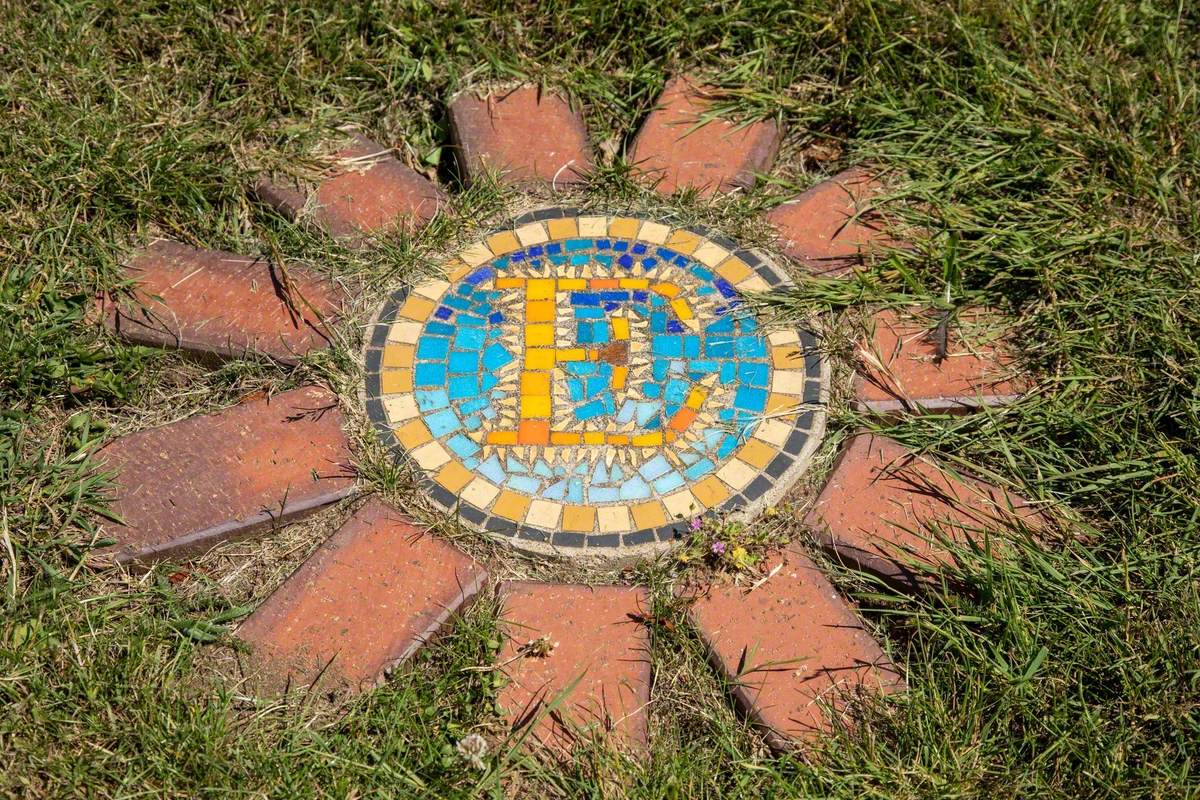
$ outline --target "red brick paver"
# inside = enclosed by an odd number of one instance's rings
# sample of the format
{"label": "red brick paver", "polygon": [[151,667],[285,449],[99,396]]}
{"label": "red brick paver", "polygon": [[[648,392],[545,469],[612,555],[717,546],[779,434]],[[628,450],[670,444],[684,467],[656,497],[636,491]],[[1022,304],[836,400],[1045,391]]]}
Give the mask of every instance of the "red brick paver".
{"label": "red brick paver", "polygon": [[452,133],[463,172],[469,181],[478,180],[489,168],[500,171],[502,180],[517,184],[540,182],[559,184],[580,182],[595,164],[584,120],[563,96],[553,91],[534,86],[523,86],[482,97],[470,91],[459,93],[449,105]]}
{"label": "red brick paver", "polygon": [[268,690],[310,685],[320,676],[322,685],[361,689],[383,678],[384,671],[408,658],[435,634],[446,621],[476,594],[486,579],[486,572],[461,551],[417,528],[392,508],[374,498],[358,511],[297,570],[240,628],[237,636],[253,646],[251,683]]}
{"label": "red brick paver", "polygon": [[[639,588],[515,582],[503,585],[505,644],[500,659],[510,680],[499,697],[511,725],[519,728],[552,703],[578,679],[577,683],[551,714],[543,714],[533,730],[533,738],[544,744],[563,749],[592,732],[612,731],[620,745],[644,750],[647,737],[646,708],[649,701],[650,673],[648,631],[631,617],[649,609],[645,591]],[[521,646],[544,635],[557,645],[547,656],[520,655]]]}
{"label": "red brick paver", "polygon": [[101,449],[97,457],[106,471],[116,472],[115,500],[110,508],[125,524],[106,524],[102,535],[116,539],[117,543],[99,552],[101,556],[122,563],[200,552],[223,540],[247,535],[276,522],[297,518],[352,493],[355,479],[348,473],[350,454],[336,397],[323,388],[309,386],[262,399],[253,399],[214,414],[193,417],[116,439]]}
{"label": "red brick paver", "polygon": [[363,234],[381,233],[396,227],[414,228],[429,221],[445,201],[443,193],[431,182],[396,159],[388,149],[356,133],[353,145],[337,154],[343,165],[340,171],[320,183],[311,197],[307,189],[289,181],[275,183],[264,177],[254,190],[262,200],[293,220],[309,215],[321,227],[333,236],[349,238],[352,243],[361,243]]}
{"label": "red brick paver", "polygon": [[925,567],[947,564],[951,557],[938,542],[939,535],[960,543],[981,542],[986,532],[1004,528],[1009,523],[1019,520],[1032,527],[1040,527],[1045,520],[1036,509],[1020,497],[972,478],[953,476],[927,458],[918,456],[893,440],[863,432],[852,439],[841,455],[818,500],[805,518],[805,524],[813,531],[822,547],[846,564],[878,575],[893,585],[911,590],[920,586]]}
{"label": "red brick paver", "polygon": [[819,184],[797,197],[778,206],[767,215],[767,220],[776,230],[780,248],[814,274],[826,277],[836,277],[852,271],[870,250],[897,244],[883,231],[883,220],[872,207],[873,198],[883,192],[883,185],[865,169],[855,167]]}
{"label": "red brick paver", "polygon": [[1017,399],[1023,390],[1023,383],[1011,374],[1011,359],[1003,342],[989,341],[974,333],[986,319],[982,312],[962,311],[946,330],[946,357],[939,359],[933,318],[900,317],[894,310],[877,313],[870,321],[870,337],[863,345],[862,360],[865,366],[854,379],[858,408],[879,413],[903,411],[964,411],[979,407],[1003,404]]}
{"label": "red brick paver", "polygon": [[136,253],[125,272],[134,283],[133,299],[103,299],[106,322],[120,337],[133,343],[178,348],[191,353],[222,358],[239,357],[250,351],[262,353],[286,363],[294,363],[308,351],[328,345],[328,327],[338,316],[344,295],[335,285],[297,266],[281,269],[266,262],[226,252],[203,250],[161,239]]}
{"label": "red brick paver", "polygon": [[755,588],[725,584],[712,586],[692,604],[689,612],[707,647],[714,666],[734,685],[734,695],[742,712],[766,729],[770,745],[780,751],[797,742],[811,741],[844,721],[848,700],[859,691],[903,691],[904,681],[854,612],[808,558],[795,548],[774,554],[767,558],[768,569],[780,568]]}
{"label": "red brick paver", "polygon": [[658,191],[668,195],[684,188],[694,188],[704,195],[753,188],[756,173],[766,172],[774,162],[782,132],[774,120],[754,122],[744,125],[724,119],[712,119],[697,127],[702,114],[712,105],[704,87],[687,77],[676,77],[666,85],[655,109],[647,117],[633,143],[628,159],[638,173],[655,182]]}

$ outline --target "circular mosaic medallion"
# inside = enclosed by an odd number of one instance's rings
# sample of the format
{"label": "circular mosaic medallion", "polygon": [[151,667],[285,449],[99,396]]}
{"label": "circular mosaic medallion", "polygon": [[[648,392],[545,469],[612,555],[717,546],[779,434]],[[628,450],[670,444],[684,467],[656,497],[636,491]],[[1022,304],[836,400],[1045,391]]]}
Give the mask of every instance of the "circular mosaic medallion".
{"label": "circular mosaic medallion", "polygon": [[620,556],[669,546],[694,518],[710,511],[752,514],[787,488],[803,470],[823,430],[826,370],[812,336],[806,330],[766,328],[745,303],[744,295],[781,286],[786,279],[752,254],[712,235],[628,216],[592,216],[558,208],[533,213],[461,251],[444,266],[449,281],[433,280],[396,293],[381,310],[366,353],[368,414],[386,442],[418,465],[436,502],[473,524],[528,549]]}

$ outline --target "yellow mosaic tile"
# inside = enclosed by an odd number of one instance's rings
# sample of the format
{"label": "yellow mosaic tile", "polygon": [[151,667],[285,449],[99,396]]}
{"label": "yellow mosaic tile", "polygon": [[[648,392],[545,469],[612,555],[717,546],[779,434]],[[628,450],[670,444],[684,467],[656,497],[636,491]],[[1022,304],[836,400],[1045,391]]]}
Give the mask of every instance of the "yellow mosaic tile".
{"label": "yellow mosaic tile", "polygon": [[456,261],[448,265],[446,273],[450,282],[457,282],[477,268],[460,261]]}
{"label": "yellow mosaic tile", "polygon": [[637,528],[644,529],[650,529],[657,528],[667,523],[668,519],[665,508],[660,501],[650,501],[632,506],[631,511]]}
{"label": "yellow mosaic tile", "polygon": [[692,254],[701,243],[701,237],[690,231],[681,229],[673,232],[670,236],[666,243],[670,248],[684,254]]}
{"label": "yellow mosaic tile", "polygon": [[737,458],[760,470],[764,469],[779,455],[780,451],[759,440],[751,439],[735,453]]}
{"label": "yellow mosaic tile", "polygon": [[794,412],[801,406],[801,397],[797,396],[773,393],[768,396],[765,411],[768,415],[775,416]]}
{"label": "yellow mosaic tile", "polygon": [[433,440],[432,436],[427,426],[419,419],[414,419],[396,430],[396,438],[406,449],[411,450]]}
{"label": "yellow mosaic tile", "polygon": [[693,485],[692,490],[697,500],[709,509],[716,508],[732,495],[725,485],[714,476],[710,476]]}
{"label": "yellow mosaic tile", "polygon": [[556,284],[556,279],[531,278],[526,281],[526,300],[550,300],[554,299]]}
{"label": "yellow mosaic tile", "polygon": [[520,388],[521,394],[527,396],[531,395],[550,397],[550,375],[548,372],[532,371],[525,371],[521,373],[520,384]]}
{"label": "yellow mosaic tile", "polygon": [[411,295],[398,312],[398,316],[413,320],[418,320],[424,322],[430,317],[435,308],[435,303],[428,299]]}
{"label": "yellow mosaic tile", "polygon": [[549,396],[522,396],[520,403],[522,417],[527,418],[549,418],[551,415],[551,400]]}
{"label": "yellow mosaic tile", "polygon": [[525,365],[530,369],[550,369],[556,365],[555,350],[548,348],[532,348],[525,351]]}
{"label": "yellow mosaic tile", "polygon": [[564,507],[561,526],[563,530],[569,531],[591,533],[595,528],[596,508],[592,507],[576,505],[568,505]]}
{"label": "yellow mosaic tile", "polygon": [[389,368],[412,367],[415,348],[412,344],[386,345],[383,350],[382,362],[383,368]]}
{"label": "yellow mosaic tile", "polygon": [[500,517],[519,523],[524,520],[532,502],[530,496],[507,490],[502,490],[492,509],[492,513]]}
{"label": "yellow mosaic tile", "polygon": [[505,231],[493,235],[487,239],[488,248],[496,255],[504,255],[515,251],[521,248],[521,244],[514,233],[509,231]]}
{"label": "yellow mosaic tile", "polygon": [[580,235],[577,222],[575,218],[561,218],[559,219],[551,219],[546,221],[547,228],[551,239],[553,240],[574,238]]}
{"label": "yellow mosaic tile", "polygon": [[529,347],[545,347],[552,346],[555,342],[556,335],[554,326],[549,324],[530,324],[525,329],[525,344]]}
{"label": "yellow mosaic tile", "polygon": [[743,281],[755,276],[756,275],[750,266],[741,260],[735,257],[731,257],[726,260],[717,267],[717,273],[736,287]]}
{"label": "yellow mosaic tile", "polygon": [[798,347],[792,346],[786,346],[782,347],[773,347],[771,351],[772,361],[772,365],[777,369],[803,369],[805,366],[805,358],[803,353]]}
{"label": "yellow mosaic tile", "polygon": [[384,394],[393,394],[401,392],[411,392],[413,389],[413,383],[412,370],[408,369],[383,371],[380,376],[381,386],[381,392]]}
{"label": "yellow mosaic tile", "polygon": [[637,237],[638,230],[641,224],[640,220],[629,218],[620,217],[614,219],[609,223],[608,230],[608,235],[615,238],[632,239]]}
{"label": "yellow mosaic tile", "polygon": [[475,477],[474,473],[468,470],[459,461],[451,461],[438,472],[435,479],[439,484],[452,493],[457,494]]}
{"label": "yellow mosaic tile", "polygon": [[526,309],[526,316],[527,322],[533,323],[552,322],[556,319],[556,303],[552,300],[538,300],[528,302]]}

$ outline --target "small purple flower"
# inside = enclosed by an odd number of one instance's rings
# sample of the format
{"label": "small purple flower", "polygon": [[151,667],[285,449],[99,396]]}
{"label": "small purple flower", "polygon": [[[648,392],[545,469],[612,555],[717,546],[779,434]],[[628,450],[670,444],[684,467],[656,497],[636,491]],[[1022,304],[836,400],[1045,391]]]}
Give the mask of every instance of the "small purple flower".
{"label": "small purple flower", "polygon": [[711,549],[714,554],[719,556],[724,554],[726,549],[726,544],[720,540],[712,542]]}
{"label": "small purple flower", "polygon": [[690,530],[695,531],[700,530],[703,525],[703,521],[700,517],[696,517],[691,519],[689,524]]}

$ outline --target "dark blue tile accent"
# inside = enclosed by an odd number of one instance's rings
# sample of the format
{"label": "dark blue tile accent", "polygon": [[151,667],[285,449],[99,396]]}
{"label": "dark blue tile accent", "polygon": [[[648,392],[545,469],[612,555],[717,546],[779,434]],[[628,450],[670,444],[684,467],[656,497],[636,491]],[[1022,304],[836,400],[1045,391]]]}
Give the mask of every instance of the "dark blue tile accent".
{"label": "dark blue tile accent", "polygon": [[767,467],[765,471],[771,478],[777,479],[781,477],[794,462],[792,458],[785,454],[781,454],[774,459]]}
{"label": "dark blue tile accent", "polygon": [[744,495],[751,501],[755,500],[763,496],[773,485],[772,481],[763,475],[758,475],[744,491]]}
{"label": "dark blue tile accent", "polygon": [[622,535],[622,541],[625,546],[633,546],[647,544],[655,541],[656,533],[655,529],[646,529],[629,533]]}
{"label": "dark blue tile accent", "polygon": [[378,372],[381,368],[382,350],[373,348],[366,350],[364,365],[366,372]]}
{"label": "dark blue tile accent", "polygon": [[460,516],[466,519],[473,524],[477,525],[481,525],[487,516],[487,514],[471,505],[464,503],[458,503],[458,509]]}
{"label": "dark blue tile accent", "polygon": [[805,443],[809,437],[806,431],[800,430],[793,430],[785,444],[784,451],[794,456],[798,456],[802,450]]}
{"label": "dark blue tile accent", "polygon": [[540,542],[545,542],[549,541],[550,533],[541,529],[526,527],[519,528],[519,538],[526,540]]}

